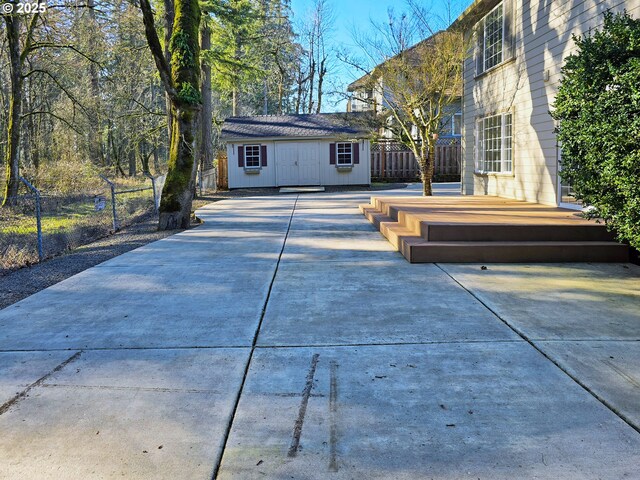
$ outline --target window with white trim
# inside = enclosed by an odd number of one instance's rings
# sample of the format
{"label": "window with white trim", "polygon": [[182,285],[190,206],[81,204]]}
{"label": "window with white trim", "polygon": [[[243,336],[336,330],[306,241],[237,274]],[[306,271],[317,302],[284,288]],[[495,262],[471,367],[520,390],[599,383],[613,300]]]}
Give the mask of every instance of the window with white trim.
{"label": "window with white trim", "polygon": [[497,5],[482,18],[476,25],[476,75],[480,75],[485,72],[515,57],[515,44],[514,23],[513,19],[514,13],[514,0],[504,0]]}
{"label": "window with white trim", "polygon": [[500,4],[484,18],[484,30],[483,53],[484,61],[483,72],[503,62],[504,27],[503,5]]}
{"label": "window with white trim", "polygon": [[244,148],[245,164],[244,162],[245,168],[259,168],[261,164],[260,149],[260,145],[245,145]]}
{"label": "window with white trim", "polygon": [[337,161],[337,165],[352,165],[352,143],[337,143],[336,145]]}
{"label": "window with white trim", "polygon": [[459,113],[455,113],[452,117],[452,135],[456,136],[460,136],[461,135],[462,123],[462,113],[458,112]]}
{"label": "window with white trim", "polygon": [[500,114],[486,117],[478,120],[477,125],[476,150],[477,154],[476,165],[476,171],[482,173],[512,173],[512,113],[502,113]]}

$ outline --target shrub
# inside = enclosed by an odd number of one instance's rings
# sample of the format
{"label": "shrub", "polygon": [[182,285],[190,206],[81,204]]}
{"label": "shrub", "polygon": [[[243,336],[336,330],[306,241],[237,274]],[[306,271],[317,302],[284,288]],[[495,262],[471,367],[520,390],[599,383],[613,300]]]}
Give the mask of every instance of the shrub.
{"label": "shrub", "polygon": [[603,29],[581,37],[573,37],[579,51],[567,58],[562,71],[563,76],[552,114],[559,121],[558,138],[562,147],[562,177],[571,183],[578,199],[593,207],[590,216],[602,218],[621,240],[626,240],[636,248],[640,248],[640,20],[633,19],[627,13],[615,14],[605,13]]}

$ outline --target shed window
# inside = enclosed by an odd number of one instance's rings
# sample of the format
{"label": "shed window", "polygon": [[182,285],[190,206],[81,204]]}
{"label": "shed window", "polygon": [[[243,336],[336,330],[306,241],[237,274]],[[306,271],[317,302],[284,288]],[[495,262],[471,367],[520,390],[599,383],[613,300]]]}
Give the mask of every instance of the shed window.
{"label": "shed window", "polygon": [[483,173],[512,173],[512,113],[503,113],[487,117],[478,120],[477,131],[478,132],[476,150],[477,154],[476,165],[476,171]]}
{"label": "shed window", "polygon": [[245,168],[258,168],[261,166],[260,145],[245,145],[244,150],[245,160],[244,164]]}
{"label": "shed window", "polygon": [[336,143],[337,157],[337,165],[352,165],[353,161],[352,148],[352,143]]}

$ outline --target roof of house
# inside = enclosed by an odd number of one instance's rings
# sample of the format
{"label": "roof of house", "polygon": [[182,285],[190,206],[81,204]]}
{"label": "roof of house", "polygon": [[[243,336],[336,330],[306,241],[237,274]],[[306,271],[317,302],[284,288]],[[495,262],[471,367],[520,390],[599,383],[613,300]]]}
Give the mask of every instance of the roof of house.
{"label": "roof of house", "polygon": [[402,54],[416,57],[414,62],[418,62],[416,55],[419,55],[420,48],[433,43],[435,38],[443,33],[442,30],[435,33],[429,37],[420,41],[380,63],[373,68],[371,72],[367,73],[361,77],[357,79],[347,86],[347,91],[351,92],[361,88],[370,88],[371,84],[371,81],[377,79],[380,75],[380,71],[383,66],[397,58]]}
{"label": "roof of house", "polygon": [[367,126],[367,115],[360,113],[332,113],[328,114],[273,115],[230,117],[226,119],[223,125],[221,136],[222,140],[289,137],[297,138],[302,137],[310,138],[348,136],[366,136],[370,130]]}
{"label": "roof of house", "polygon": [[502,0],[474,0],[460,15],[452,24],[450,28],[466,29],[474,25],[485,15],[498,4]]}

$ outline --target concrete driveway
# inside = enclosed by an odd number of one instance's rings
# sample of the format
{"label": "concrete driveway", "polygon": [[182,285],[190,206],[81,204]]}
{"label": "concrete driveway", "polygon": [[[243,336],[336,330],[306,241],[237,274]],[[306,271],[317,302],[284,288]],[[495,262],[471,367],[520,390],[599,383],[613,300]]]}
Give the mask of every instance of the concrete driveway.
{"label": "concrete driveway", "polygon": [[[356,209],[369,198],[368,192],[240,198],[210,205],[199,212],[206,224],[119,256],[0,311],[0,478],[77,479],[343,478],[438,479],[639,479],[640,451],[640,267],[620,264],[494,265],[411,265],[394,251]],[[455,188],[440,187],[441,193],[455,193]],[[417,194],[415,190],[400,190],[397,195]]]}

